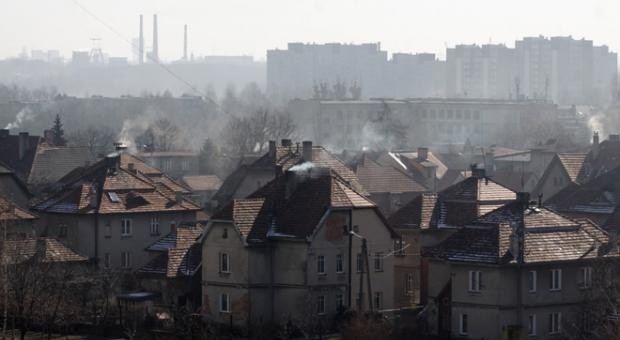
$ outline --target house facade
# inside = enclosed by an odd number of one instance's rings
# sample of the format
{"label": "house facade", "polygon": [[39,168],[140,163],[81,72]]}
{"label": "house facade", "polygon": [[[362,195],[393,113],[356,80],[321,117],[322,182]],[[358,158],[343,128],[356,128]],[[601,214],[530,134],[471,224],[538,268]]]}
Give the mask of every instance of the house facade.
{"label": "house facade", "polygon": [[[393,255],[395,235],[373,202],[358,193],[329,169],[316,167],[303,173],[288,171],[245,199],[236,199],[212,218],[203,241],[203,311],[215,321],[251,324],[271,321],[285,323],[289,320],[299,327],[310,327],[320,324],[327,328],[335,315],[344,308],[367,310],[381,310],[394,308],[394,265],[397,260]],[[362,250],[362,238],[367,240],[367,258]],[[346,229],[352,230],[350,245]]]}

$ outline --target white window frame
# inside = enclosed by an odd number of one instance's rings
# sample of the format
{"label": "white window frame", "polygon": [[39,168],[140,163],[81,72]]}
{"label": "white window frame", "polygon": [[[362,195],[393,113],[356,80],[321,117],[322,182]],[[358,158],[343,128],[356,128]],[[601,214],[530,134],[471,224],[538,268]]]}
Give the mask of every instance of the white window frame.
{"label": "white window frame", "polygon": [[123,237],[127,237],[132,235],[133,229],[132,220],[133,219],[124,217],[122,218],[121,219],[121,236]]}
{"label": "white window frame", "polygon": [[383,272],[384,270],[384,261],[383,256],[384,258],[384,253],[382,252],[376,252],[374,258],[374,271],[377,272]]}
{"label": "white window frame", "polygon": [[344,273],[344,258],[343,254],[337,254],[336,257],[336,273],[340,274]]}
{"label": "white window frame", "polygon": [[480,292],[481,290],[481,279],[482,273],[481,271],[477,271],[471,270],[473,271],[469,271],[469,276],[468,287],[470,292]]}
{"label": "white window frame", "polygon": [[325,275],[326,273],[326,269],[325,256],[323,255],[318,255],[317,258],[317,273],[320,275]]}
{"label": "white window frame", "polygon": [[537,325],[536,314],[530,314],[528,318],[528,335],[531,336],[536,336],[537,334]]}
{"label": "white window frame", "polygon": [[551,269],[550,273],[551,273],[550,291],[560,291],[562,288],[562,269],[556,269],[558,268],[554,269]]}
{"label": "white window frame", "polygon": [[158,235],[160,234],[159,229],[160,221],[158,216],[152,216],[150,220],[150,234],[153,235]]}
{"label": "white window frame", "polygon": [[562,319],[562,313],[560,312],[554,312],[550,314],[549,315],[549,334],[558,334],[560,333],[562,329],[561,325]]}
{"label": "white window frame", "polygon": [[325,296],[323,295],[319,295],[318,297],[317,295],[316,308],[317,308],[316,311],[318,315],[324,315],[325,313]]}
{"label": "white window frame", "polygon": [[227,252],[220,252],[219,255],[219,269],[220,273],[230,273],[231,271],[230,256]]}
{"label": "white window frame", "polygon": [[537,271],[533,270],[528,272],[528,292],[533,293],[535,293],[537,290]]}
{"label": "white window frame", "polygon": [[580,280],[579,285],[580,283],[580,288],[586,289],[592,287],[592,267],[588,266],[584,267],[580,267]]}
{"label": "white window frame", "polygon": [[469,327],[468,320],[468,315],[463,313],[459,315],[459,334],[462,335],[467,335],[468,333],[468,325]]}
{"label": "white window frame", "polygon": [[[226,293],[221,293],[219,299],[219,308],[218,308],[221,313],[230,313],[230,298],[228,294]],[[222,304],[225,303],[225,306]]]}
{"label": "white window frame", "polygon": [[123,251],[125,252],[121,252],[121,268],[128,269],[126,268],[131,268],[131,252]]}

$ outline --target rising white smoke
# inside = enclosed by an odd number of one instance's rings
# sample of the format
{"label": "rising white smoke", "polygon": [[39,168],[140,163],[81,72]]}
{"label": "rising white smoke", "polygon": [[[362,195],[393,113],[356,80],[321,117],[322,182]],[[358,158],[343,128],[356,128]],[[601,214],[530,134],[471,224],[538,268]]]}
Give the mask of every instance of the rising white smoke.
{"label": "rising white smoke", "polygon": [[304,163],[296,165],[290,168],[289,171],[296,172],[306,172],[315,167],[314,163],[310,162],[304,162]]}
{"label": "rising white smoke", "polygon": [[32,121],[35,117],[35,115],[30,108],[26,107],[26,108],[21,109],[16,116],[15,120],[5,126],[5,129],[17,129],[21,127],[25,122]]}

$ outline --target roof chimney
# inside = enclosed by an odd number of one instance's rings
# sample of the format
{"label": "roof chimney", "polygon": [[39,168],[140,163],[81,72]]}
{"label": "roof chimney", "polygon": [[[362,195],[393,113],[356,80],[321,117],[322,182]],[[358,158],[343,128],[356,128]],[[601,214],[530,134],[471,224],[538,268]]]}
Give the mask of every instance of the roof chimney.
{"label": "roof chimney", "polygon": [[30,146],[29,145],[29,133],[27,132],[20,132],[18,136],[18,156],[21,161],[24,157]]}
{"label": "roof chimney", "polygon": [[132,162],[131,162],[127,164],[128,171],[134,174],[138,173],[137,172],[135,168],[135,164]]}
{"label": "roof chimney", "polygon": [[175,194],[175,201],[177,204],[181,204],[183,200],[183,193],[180,191],[176,191]]}
{"label": "roof chimney", "polygon": [[303,150],[303,158],[305,161],[312,162],[313,160],[313,145],[312,141],[304,141],[302,142]]}
{"label": "roof chimney", "polygon": [[478,178],[485,178],[486,176],[486,174],[485,169],[481,168],[478,168],[477,164],[473,164],[470,166],[471,172],[471,177]]}
{"label": "roof chimney", "polygon": [[285,147],[289,147],[292,146],[292,142],[291,139],[282,139],[281,141],[281,145]]}
{"label": "roof chimney", "polygon": [[127,149],[127,146],[122,142],[114,142],[114,146],[116,151],[120,153]]}
{"label": "roof chimney", "polygon": [[419,147],[417,151],[417,157],[418,161],[426,161],[428,158],[428,148],[426,147]]}
{"label": "roof chimney", "polygon": [[599,135],[598,131],[595,131],[593,134],[592,142],[593,146],[595,146],[599,145]]}

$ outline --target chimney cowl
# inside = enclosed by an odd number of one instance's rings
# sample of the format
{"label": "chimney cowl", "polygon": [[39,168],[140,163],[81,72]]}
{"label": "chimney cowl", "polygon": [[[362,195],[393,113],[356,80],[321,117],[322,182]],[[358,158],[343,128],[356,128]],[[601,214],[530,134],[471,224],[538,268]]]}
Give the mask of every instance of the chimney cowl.
{"label": "chimney cowl", "polygon": [[312,162],[313,160],[313,145],[312,141],[303,141],[302,144],[303,155],[303,159],[308,162]]}

